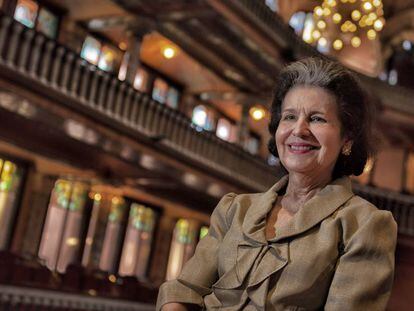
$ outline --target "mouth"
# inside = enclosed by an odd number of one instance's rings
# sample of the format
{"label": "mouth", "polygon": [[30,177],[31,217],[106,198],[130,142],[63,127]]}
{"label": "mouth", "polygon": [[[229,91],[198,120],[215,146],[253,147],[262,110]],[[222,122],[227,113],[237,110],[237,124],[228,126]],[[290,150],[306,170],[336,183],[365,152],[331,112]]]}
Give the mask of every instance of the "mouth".
{"label": "mouth", "polygon": [[307,144],[288,144],[288,147],[291,152],[296,153],[306,153],[311,151],[320,149],[320,147]]}

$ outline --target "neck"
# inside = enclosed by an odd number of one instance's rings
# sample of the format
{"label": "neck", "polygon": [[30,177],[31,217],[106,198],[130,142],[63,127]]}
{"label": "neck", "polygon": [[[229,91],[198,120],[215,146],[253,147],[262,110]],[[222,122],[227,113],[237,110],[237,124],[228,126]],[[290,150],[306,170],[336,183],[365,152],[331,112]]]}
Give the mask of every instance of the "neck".
{"label": "neck", "polygon": [[306,175],[298,173],[289,173],[289,178],[288,183],[284,197],[282,200],[282,206],[286,209],[292,214],[295,214],[303,205],[323,188],[332,180],[330,175],[320,174],[310,175],[306,174]]}

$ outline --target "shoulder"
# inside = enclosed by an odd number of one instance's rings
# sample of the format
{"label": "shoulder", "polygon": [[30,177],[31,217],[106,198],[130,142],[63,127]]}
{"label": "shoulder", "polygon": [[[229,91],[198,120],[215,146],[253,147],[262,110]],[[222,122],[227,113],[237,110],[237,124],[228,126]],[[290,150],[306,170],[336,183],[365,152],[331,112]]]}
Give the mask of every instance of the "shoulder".
{"label": "shoulder", "polygon": [[338,211],[336,217],[339,218],[345,235],[349,237],[355,233],[360,232],[364,229],[367,233],[371,232],[373,234],[377,233],[380,231],[386,232],[392,236],[396,235],[397,231],[397,225],[391,212],[383,210],[379,210],[376,206],[358,195],[353,195]]}
{"label": "shoulder", "polygon": [[245,194],[228,193],[222,197],[213,212],[212,217],[216,219],[218,218],[224,220],[227,225],[231,223],[236,214],[243,219],[247,211],[251,206],[256,204],[262,197],[264,193],[243,193]]}

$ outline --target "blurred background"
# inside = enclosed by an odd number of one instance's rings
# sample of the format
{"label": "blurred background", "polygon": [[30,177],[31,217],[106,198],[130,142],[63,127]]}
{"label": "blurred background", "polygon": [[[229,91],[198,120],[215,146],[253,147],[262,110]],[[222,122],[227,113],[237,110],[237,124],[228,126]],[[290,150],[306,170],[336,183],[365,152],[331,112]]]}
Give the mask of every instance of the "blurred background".
{"label": "blurred background", "polygon": [[357,74],[378,110],[377,128],[379,153],[368,162],[362,175],[353,179],[354,191],[380,208],[391,211],[399,225],[395,283],[388,310],[412,310],[414,284],[414,0],[56,0],[0,0],[0,310],[153,310],[159,284],[177,276],[183,264],[193,254],[196,243],[208,232],[210,214],[221,196],[229,192],[263,192],[283,174],[278,160],[267,152],[269,108],[277,74],[286,63],[312,55],[337,59]]}

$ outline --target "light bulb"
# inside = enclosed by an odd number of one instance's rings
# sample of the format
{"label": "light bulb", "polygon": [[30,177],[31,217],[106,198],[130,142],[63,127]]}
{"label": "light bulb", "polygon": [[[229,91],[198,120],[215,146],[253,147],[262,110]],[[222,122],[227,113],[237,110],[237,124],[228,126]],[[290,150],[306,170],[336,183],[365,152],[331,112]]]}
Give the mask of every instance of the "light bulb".
{"label": "light bulb", "polygon": [[369,40],[374,40],[376,37],[376,31],[372,29],[371,29],[367,31],[367,36]]}
{"label": "light bulb", "polygon": [[332,20],[336,23],[339,23],[341,21],[342,17],[339,13],[335,13],[332,18],[334,19]]}
{"label": "light bulb", "polygon": [[343,45],[343,43],[340,39],[336,39],[333,43],[333,46],[335,50],[339,50],[342,49]]}
{"label": "light bulb", "polygon": [[352,12],[351,16],[354,21],[358,21],[361,17],[361,12],[357,10],[356,10],[352,11]]}
{"label": "light bulb", "polygon": [[355,47],[355,48],[360,46],[361,44],[361,39],[358,37],[356,36],[352,38],[351,41],[352,46]]}

